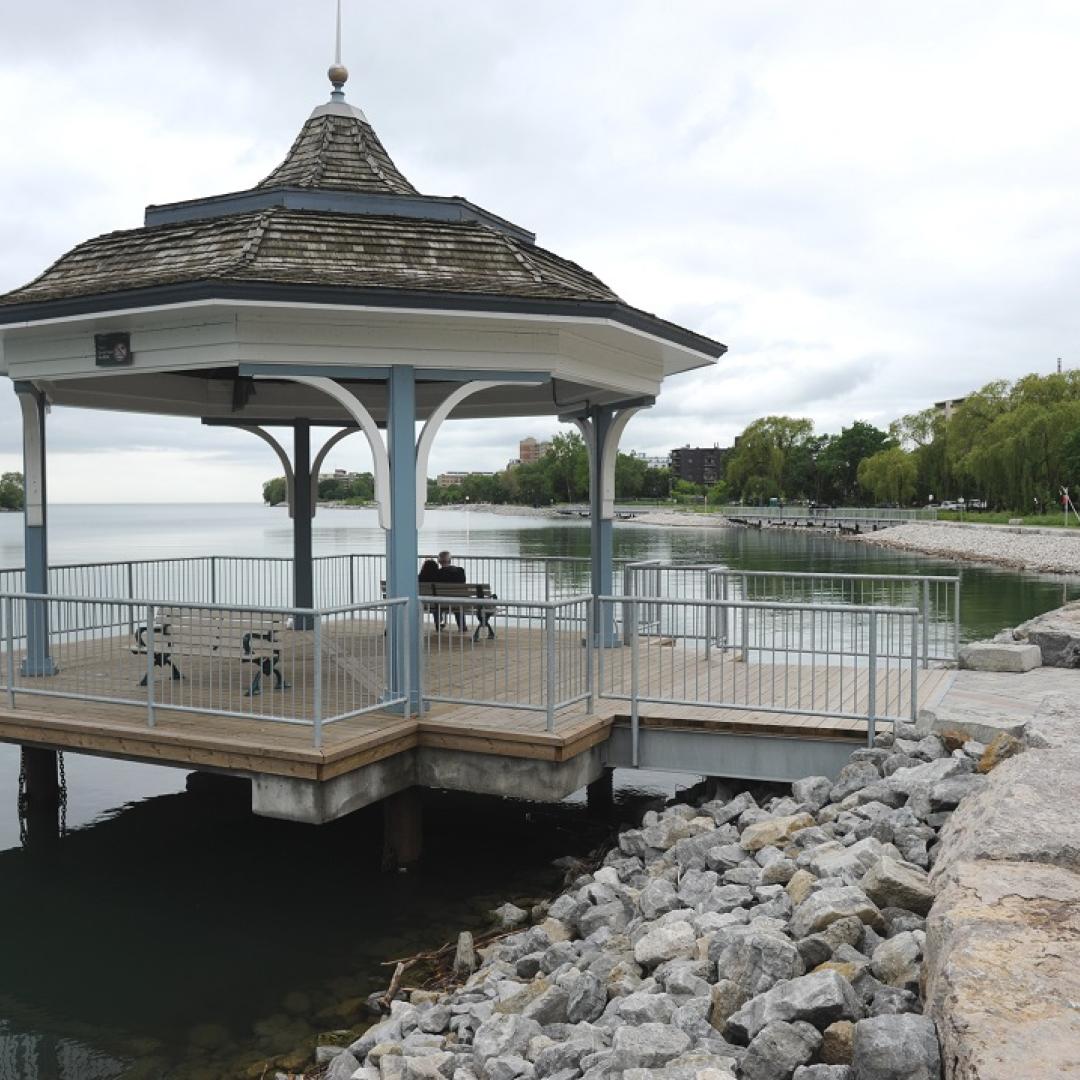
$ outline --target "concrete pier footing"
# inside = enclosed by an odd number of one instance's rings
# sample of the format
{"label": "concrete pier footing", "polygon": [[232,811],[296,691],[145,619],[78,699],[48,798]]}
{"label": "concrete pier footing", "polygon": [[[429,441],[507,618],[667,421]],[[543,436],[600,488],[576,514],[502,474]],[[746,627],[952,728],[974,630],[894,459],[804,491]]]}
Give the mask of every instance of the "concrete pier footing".
{"label": "concrete pier footing", "polygon": [[383,801],[384,820],[383,869],[389,871],[408,868],[418,862],[422,853],[422,794],[419,788],[411,787],[389,797]]}
{"label": "concrete pier footing", "polygon": [[614,769],[606,767],[598,778],[586,786],[587,809],[591,815],[598,818],[609,818],[614,810]]}

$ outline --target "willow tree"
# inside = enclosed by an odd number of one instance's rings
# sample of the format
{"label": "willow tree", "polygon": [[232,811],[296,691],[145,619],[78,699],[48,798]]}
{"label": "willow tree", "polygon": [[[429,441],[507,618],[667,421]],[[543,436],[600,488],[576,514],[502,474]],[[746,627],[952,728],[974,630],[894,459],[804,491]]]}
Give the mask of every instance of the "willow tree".
{"label": "willow tree", "polygon": [[731,490],[744,500],[758,501],[775,497],[794,498],[804,493],[798,475],[799,449],[813,437],[813,423],[811,419],[780,416],[768,416],[755,421],[745,429],[729,457],[726,472],[726,479]]}
{"label": "willow tree", "polygon": [[917,474],[917,465],[913,454],[898,447],[891,447],[863,459],[858,466],[857,477],[859,486],[875,500],[904,505],[910,502],[916,492]]}

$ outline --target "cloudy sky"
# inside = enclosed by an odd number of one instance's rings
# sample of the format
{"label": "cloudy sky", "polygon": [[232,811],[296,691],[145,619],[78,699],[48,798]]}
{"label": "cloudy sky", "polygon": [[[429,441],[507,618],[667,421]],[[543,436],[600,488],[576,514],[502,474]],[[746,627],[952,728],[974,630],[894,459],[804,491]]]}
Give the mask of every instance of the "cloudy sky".
{"label": "cloudy sky", "polygon": [[[427,194],[460,194],[535,231],[542,244],[590,268],[629,302],[726,342],[731,350],[715,369],[671,380],[656,408],[632,421],[622,445],[656,455],[678,444],[726,444],[753,418],[773,411],[808,416],[825,432],[860,418],[879,423],[998,378],[1080,364],[1080,307],[1074,297],[1080,269],[1080,7],[1073,2],[749,0],[556,0],[526,5],[497,0],[346,0],[344,59],[351,71],[348,99],[364,108],[399,167]],[[334,0],[187,0],[182,7],[135,0],[3,0],[0,23],[0,292],[22,284],[83,238],[141,224],[144,205],[251,187],[278,163],[312,108],[326,98]],[[57,501],[254,499],[277,462],[250,436],[184,422],[57,409],[50,418],[50,496]],[[447,424],[436,448],[440,468],[501,468],[523,434],[547,434],[553,422]],[[0,389],[0,469],[20,466],[14,395]],[[334,452],[330,465],[368,467],[361,439]]]}

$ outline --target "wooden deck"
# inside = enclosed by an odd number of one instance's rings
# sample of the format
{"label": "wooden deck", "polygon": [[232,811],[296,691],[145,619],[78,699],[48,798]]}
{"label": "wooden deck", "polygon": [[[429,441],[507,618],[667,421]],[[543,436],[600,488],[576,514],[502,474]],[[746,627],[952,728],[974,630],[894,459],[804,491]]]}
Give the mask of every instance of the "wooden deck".
{"label": "wooden deck", "polygon": [[[315,664],[310,630],[283,634],[281,670],[291,687],[276,691],[267,675],[261,695],[245,696],[253,674],[249,665],[197,657],[177,658],[184,677],[176,682],[158,670],[154,682],[154,726],[148,724],[147,692],[138,682],[147,669],[146,656],[131,653],[129,634],[109,631],[52,650],[59,672],[47,678],[16,677],[15,707],[10,706],[4,677],[6,658],[0,658],[0,740],[179,766],[326,780],[419,746],[561,762],[607,739],[612,724],[629,716],[629,701],[600,695],[590,715],[583,701],[557,711],[553,732],[546,729],[546,713],[488,705],[437,703],[416,720],[380,710],[324,723],[322,748],[313,746]],[[699,704],[640,704],[641,724],[813,738],[865,739],[864,721],[799,714],[791,707],[824,708],[827,700],[850,710],[856,692],[865,698],[866,682],[849,669],[802,666],[796,681],[793,668],[742,662],[739,656],[714,650],[710,653],[658,638],[644,646],[638,678],[643,695],[744,702],[743,707],[723,708]],[[510,628],[493,641],[426,630],[424,650],[425,688],[438,696],[541,703],[543,644],[539,631]],[[321,710],[326,717],[375,702],[384,668],[381,630],[371,629],[323,642]],[[585,652],[579,637],[566,633],[558,640],[559,697],[569,697],[584,684]],[[627,649],[607,650],[596,680],[605,693],[626,696],[631,675]],[[919,672],[919,704],[930,704],[943,693],[953,673],[942,667]],[[887,667],[878,673],[878,701],[904,706],[907,682]],[[197,711],[210,708],[229,711],[233,716]]]}

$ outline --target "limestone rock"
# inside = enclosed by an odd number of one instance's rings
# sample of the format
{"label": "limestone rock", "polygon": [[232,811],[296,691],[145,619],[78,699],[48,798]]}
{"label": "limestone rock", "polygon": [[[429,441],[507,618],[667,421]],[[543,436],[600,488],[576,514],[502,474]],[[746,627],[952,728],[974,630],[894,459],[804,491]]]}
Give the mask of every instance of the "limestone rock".
{"label": "limestone rock", "polygon": [[852,1080],[941,1080],[941,1057],[934,1025],[928,1017],[912,1014],[878,1016],[861,1020],[854,1027]]}
{"label": "limestone rock", "polygon": [[792,784],[792,795],[796,802],[811,806],[814,810],[818,810],[828,802],[833,782],[828,776],[812,776],[797,781]]}
{"label": "limestone rock", "polygon": [[1062,796],[1073,788],[1080,773],[1080,750],[1030,750],[996,767],[985,789],[965,800],[942,830],[940,850],[931,875],[931,884],[941,884],[958,862],[983,859],[1022,862],[1037,862],[1072,867],[1080,866],[1080,799]]}
{"label": "limestone rock", "polygon": [[852,1074],[849,1066],[843,1065],[814,1064],[814,1065],[803,1066],[795,1070],[791,1080],[851,1080]]}
{"label": "limestone rock", "polygon": [[808,1062],[821,1044],[821,1034],[810,1024],[803,1022],[790,1023],[777,1021],[768,1024],[754,1037],[741,1064],[741,1072],[744,1080],[788,1080],[795,1068]]}
{"label": "limestone rock", "polygon": [[1024,746],[1020,739],[1006,733],[1000,733],[989,743],[980,757],[976,770],[981,774],[988,774],[1003,761],[1022,752]]}
{"label": "limestone rock", "polygon": [[326,1080],[351,1080],[352,1074],[360,1068],[360,1063],[350,1051],[346,1050],[333,1058],[325,1074]]}
{"label": "limestone rock", "polygon": [[793,937],[801,938],[823,930],[838,919],[857,916],[863,923],[882,930],[884,923],[879,909],[860,888],[853,886],[841,886],[821,889],[811,895],[796,908],[791,918],[790,929]]}
{"label": "limestone rock", "polygon": [[820,1057],[824,1063],[834,1065],[846,1065],[851,1063],[853,1052],[854,1024],[850,1021],[841,1020],[829,1025],[824,1031],[820,1053]]}
{"label": "limestone rock", "polygon": [[1080,604],[1074,601],[1052,611],[1041,615],[1018,626],[1014,632],[1014,638],[1039,646],[1043,666],[1073,668],[1080,667]]}
{"label": "limestone rock", "polygon": [[1041,650],[1037,644],[1017,642],[1012,643],[977,642],[961,647],[959,653],[959,668],[977,671],[1023,673],[1032,670],[1042,665],[1043,661]]}
{"label": "limestone rock", "polygon": [[634,946],[634,958],[636,962],[648,968],[672,959],[694,957],[696,950],[696,935],[688,922],[677,922],[669,926],[659,926],[645,934]]}
{"label": "limestone rock", "polygon": [[801,830],[815,825],[814,818],[804,812],[792,815],[765,819],[744,829],[739,839],[739,843],[742,848],[751,853],[767,846],[781,843]]}
{"label": "limestone rock", "polygon": [[798,870],[788,882],[786,888],[787,893],[796,906],[800,904],[809,896],[816,881],[815,877],[807,870]]}
{"label": "limestone rock", "polygon": [[528,921],[528,912],[508,901],[492,912],[492,916],[497,926],[503,929],[512,929],[523,924]]}
{"label": "limestone rock", "polygon": [[881,943],[874,951],[872,958],[872,968],[874,976],[887,985],[914,992],[918,989],[922,953],[926,936],[920,931],[908,931],[896,935]]}
{"label": "limestone rock", "polygon": [[672,883],[666,879],[660,878],[651,881],[641,892],[638,901],[641,912],[645,919],[652,921],[669,912],[675,910],[681,906],[680,900]]}
{"label": "limestone rock", "polygon": [[745,990],[748,996],[756,996],[780,981],[798,977],[804,973],[804,966],[798,950],[792,941],[779,934],[761,931],[752,926],[735,928],[725,934],[717,958],[717,978],[730,980]]}
{"label": "limestone rock", "polygon": [[955,863],[927,923],[926,1011],[937,1023],[944,1055],[953,1076],[981,1080],[1015,1080],[1021,1076],[1050,1080],[1080,1075],[1080,921],[1080,874],[1061,867],[1000,862]]}
{"label": "limestone rock", "polygon": [[709,1022],[717,1031],[723,1031],[729,1017],[746,1003],[750,996],[743,987],[728,979],[720,978],[711,990],[711,1003],[709,1015]]}
{"label": "limestone rock", "polygon": [[876,765],[870,762],[861,762],[857,761],[844,766],[830,792],[830,801],[838,803],[851,794],[879,780],[881,775]]}
{"label": "limestone rock", "polygon": [[919,728],[923,731],[940,735],[944,733],[956,733],[981,742],[988,743],[999,734],[1003,733],[1018,737],[1023,735],[1029,723],[1029,717],[1017,715],[1015,711],[1006,707],[965,706],[946,701],[940,704],[921,708],[919,714]]}
{"label": "limestone rock", "polygon": [[893,907],[902,908],[924,916],[928,913],[934,900],[934,893],[930,886],[928,874],[919,868],[893,858],[885,856],[875,862],[861,879],[860,886],[867,896],[880,908]]}
{"label": "limestone rock", "polygon": [[767,1024],[777,1020],[784,1021],[804,1020],[821,1029],[837,1020],[855,1020],[862,1016],[862,1007],[849,983],[834,971],[823,971],[780,983],[764,993],[753,998],[729,1018],[725,1029],[737,1042],[748,1042]]}
{"label": "limestone rock", "polygon": [[691,1044],[690,1038],[682,1031],[669,1025],[657,1023],[647,1023],[636,1027],[620,1026],[615,1030],[612,1042],[612,1065],[615,1069],[646,1068],[657,1068],[663,1066],[687,1050]]}
{"label": "limestone rock", "polygon": [[527,1049],[530,1039],[541,1033],[541,1026],[536,1021],[525,1018],[517,1014],[496,1014],[479,1026],[473,1038],[473,1056],[478,1070],[482,1072],[488,1061],[493,1058],[511,1055],[523,1056]]}
{"label": "limestone rock", "polygon": [[607,1003],[607,993],[605,985],[594,973],[585,972],[570,991],[567,1004],[567,1019],[572,1024],[578,1024],[584,1021],[592,1022],[602,1014]]}

